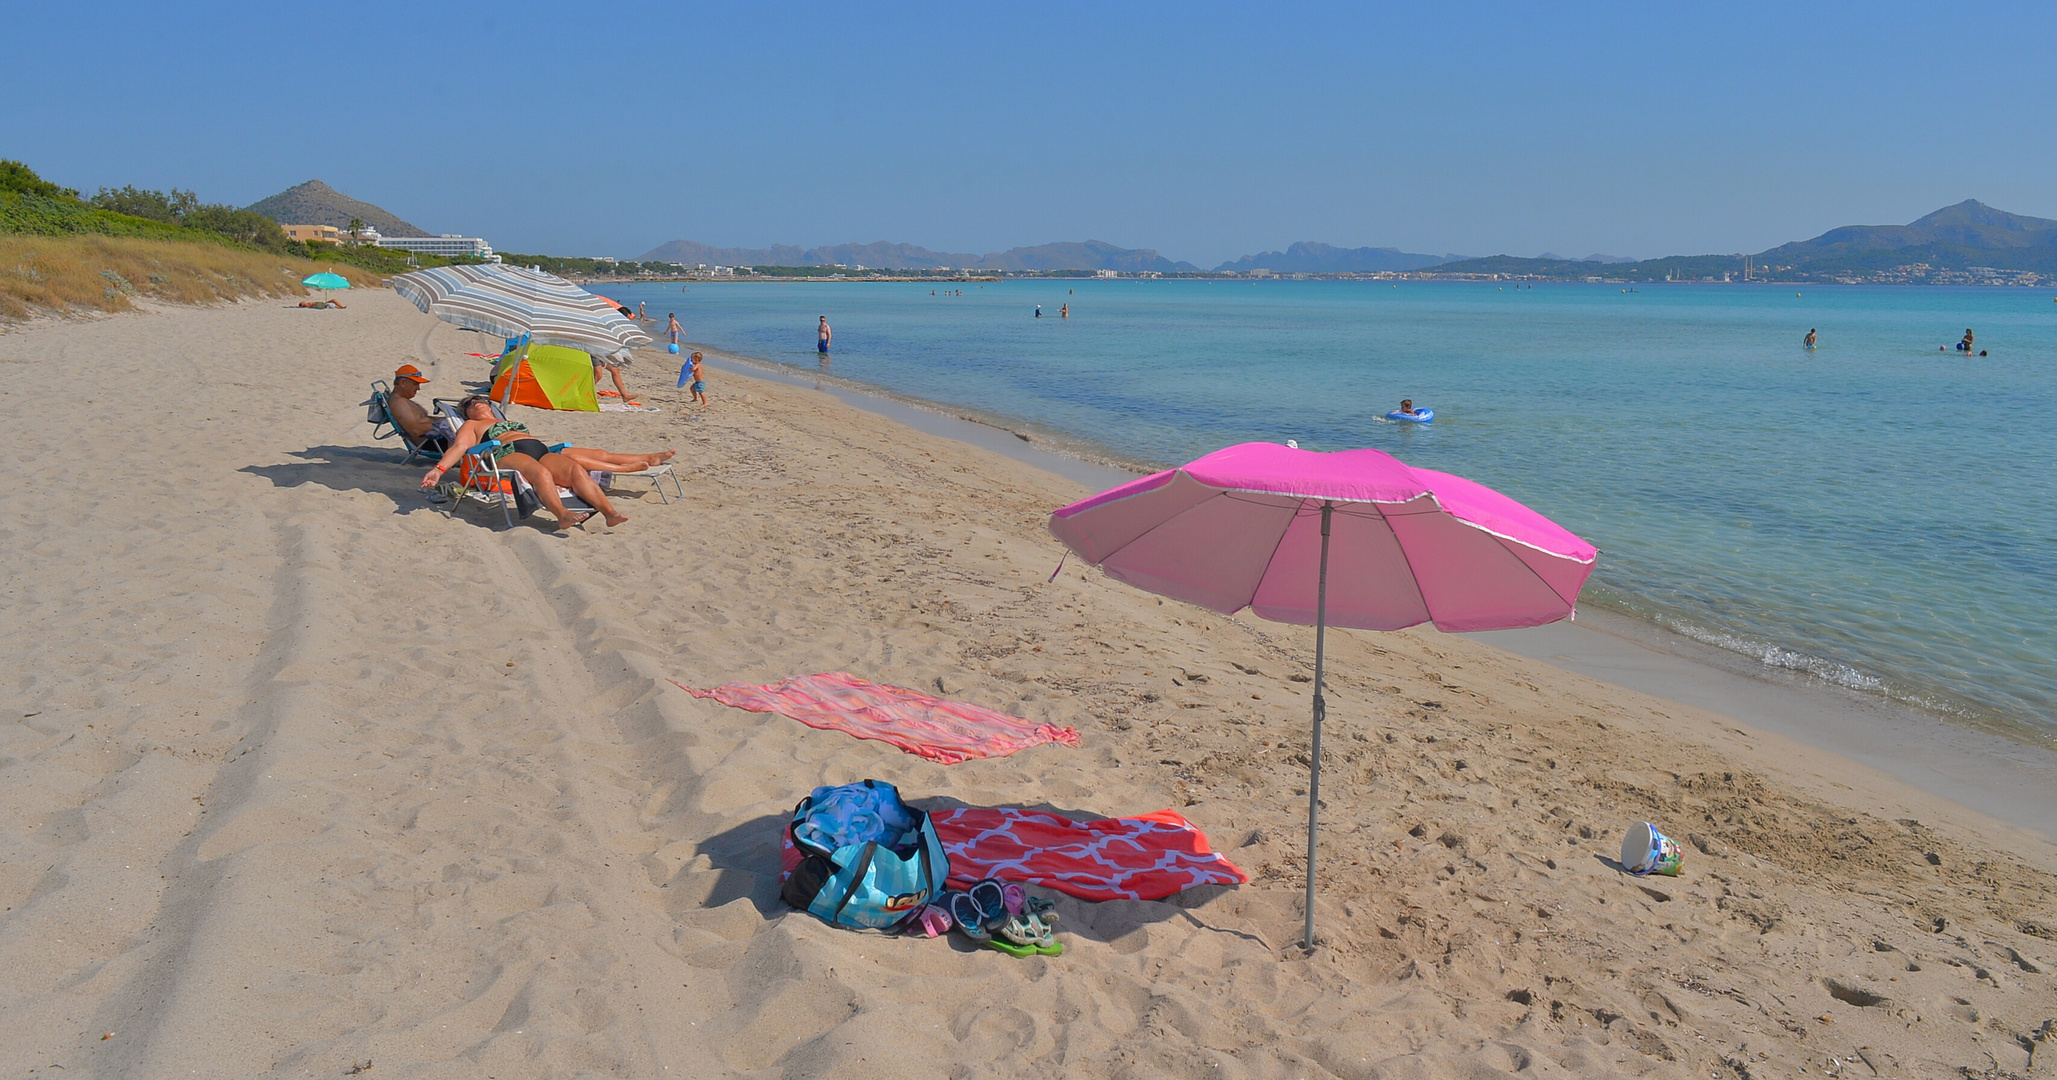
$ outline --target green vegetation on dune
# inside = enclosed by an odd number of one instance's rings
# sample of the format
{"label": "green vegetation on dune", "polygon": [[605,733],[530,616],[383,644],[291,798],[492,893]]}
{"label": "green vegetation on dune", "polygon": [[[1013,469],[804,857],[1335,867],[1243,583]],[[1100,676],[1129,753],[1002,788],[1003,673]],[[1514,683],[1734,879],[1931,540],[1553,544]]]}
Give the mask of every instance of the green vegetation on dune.
{"label": "green vegetation on dune", "polygon": [[73,190],[45,181],[20,161],[0,161],[0,234],[39,236],[99,235],[222,245],[354,266],[382,274],[400,273],[417,267],[447,265],[449,260],[427,255],[361,245],[343,245],[289,240],[278,223],[256,212],[220,204],[202,203],[195,193],[174,188],[167,192],[132,187],[104,188],[87,200]]}
{"label": "green vegetation on dune", "polygon": [[91,234],[202,242],[219,242],[220,238],[210,234],[200,234],[182,227],[99,209],[75,199],[63,199],[0,189],[0,233],[51,236]]}

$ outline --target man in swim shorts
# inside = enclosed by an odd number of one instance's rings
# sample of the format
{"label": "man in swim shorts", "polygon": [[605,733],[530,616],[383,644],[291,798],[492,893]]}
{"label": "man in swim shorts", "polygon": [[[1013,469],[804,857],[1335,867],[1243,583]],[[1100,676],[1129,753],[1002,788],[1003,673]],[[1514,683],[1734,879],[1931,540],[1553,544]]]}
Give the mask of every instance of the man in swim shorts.
{"label": "man in swim shorts", "polygon": [[819,317],[817,349],[819,354],[828,354],[831,346],[832,332],[825,315]]}
{"label": "man in swim shorts", "polygon": [[1817,346],[1817,334],[1815,329],[1810,328],[1803,340],[1804,347],[1811,349]]}
{"label": "man in swim shorts", "polygon": [[448,449],[448,440],[434,430],[434,419],[413,399],[421,385],[429,381],[415,364],[404,364],[395,372],[392,390],[387,400],[386,407],[396,426],[420,449],[439,454]]}

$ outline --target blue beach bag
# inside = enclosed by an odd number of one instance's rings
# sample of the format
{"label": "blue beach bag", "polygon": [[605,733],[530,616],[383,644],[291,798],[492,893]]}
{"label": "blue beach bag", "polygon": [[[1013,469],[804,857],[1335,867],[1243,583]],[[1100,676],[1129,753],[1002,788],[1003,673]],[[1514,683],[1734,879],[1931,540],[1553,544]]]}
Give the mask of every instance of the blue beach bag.
{"label": "blue beach bag", "polygon": [[904,805],[892,783],[867,779],[857,784],[818,788],[798,804],[786,828],[781,897],[786,903],[835,925],[863,929],[886,929],[901,923],[943,892],[949,872],[949,861],[927,813]]}

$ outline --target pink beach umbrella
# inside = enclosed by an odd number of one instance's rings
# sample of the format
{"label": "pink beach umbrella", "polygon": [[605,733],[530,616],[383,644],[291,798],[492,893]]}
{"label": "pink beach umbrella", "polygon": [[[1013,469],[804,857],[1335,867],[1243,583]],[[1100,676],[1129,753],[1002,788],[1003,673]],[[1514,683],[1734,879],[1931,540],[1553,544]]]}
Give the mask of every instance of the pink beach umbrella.
{"label": "pink beach umbrella", "polygon": [[1409,466],[1373,448],[1323,453],[1265,443],[1246,443],[1219,450],[1180,467],[1132,481],[1055,511],[1049,529],[1067,547],[1117,580],[1229,616],[1247,607],[1266,620],[1316,626],[1306,891],[1306,947],[1313,949],[1316,843],[1326,625],[1390,631],[1426,622],[1450,632],[1537,626],[1570,617],[1597,550],[1555,522],[1504,495],[1461,477]]}

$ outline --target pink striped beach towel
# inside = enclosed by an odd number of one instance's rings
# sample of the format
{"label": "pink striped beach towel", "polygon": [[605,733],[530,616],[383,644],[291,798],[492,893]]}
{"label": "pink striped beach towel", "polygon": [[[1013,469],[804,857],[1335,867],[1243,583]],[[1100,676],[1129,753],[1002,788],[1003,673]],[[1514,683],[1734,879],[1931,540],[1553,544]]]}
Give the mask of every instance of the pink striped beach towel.
{"label": "pink striped beach towel", "polygon": [[729,706],[757,712],[777,712],[814,728],[845,731],[855,737],[887,742],[907,752],[947,765],[972,759],[1003,756],[1028,747],[1053,742],[1076,747],[1080,739],[1074,728],[1034,723],[976,705],[939,699],[904,687],[875,684],[843,672],[791,677],[769,687],[732,682],[705,691],[673,682],[694,697],[711,697]]}
{"label": "pink striped beach towel", "polygon": [[1205,834],[1171,809],[1134,817],[1080,822],[1047,812],[1010,808],[961,808],[931,812],[931,820],[950,860],[949,886],[960,890],[985,877],[1041,885],[1088,900],[1158,900],[1199,884],[1237,885],[1249,880],[1242,870],[1210,848]]}

